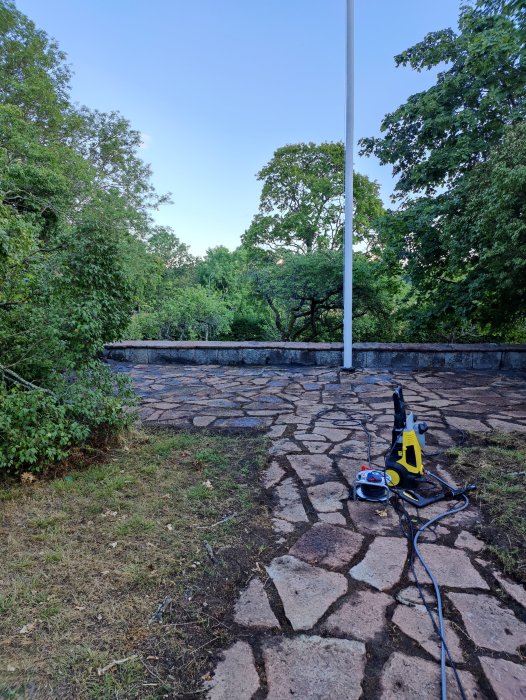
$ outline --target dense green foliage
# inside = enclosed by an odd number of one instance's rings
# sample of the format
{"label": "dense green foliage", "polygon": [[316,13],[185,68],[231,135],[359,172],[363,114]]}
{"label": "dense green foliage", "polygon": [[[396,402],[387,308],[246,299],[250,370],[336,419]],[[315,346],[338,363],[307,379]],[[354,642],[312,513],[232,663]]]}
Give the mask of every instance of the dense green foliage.
{"label": "dense green foliage", "polygon": [[118,114],[105,115],[75,108],[68,100],[69,71],[59,47],[8,2],[0,2],[0,238],[0,401],[2,405],[0,431],[0,469],[40,468],[44,463],[64,457],[69,446],[88,437],[94,429],[99,431],[124,425],[130,418],[121,409],[130,396],[96,359],[106,341],[120,337],[127,327],[133,303],[133,283],[120,250],[149,229],[148,209],[157,201],[149,181],[149,171],[135,154],[141,139]]}
{"label": "dense green foliage", "polygon": [[395,58],[397,65],[408,66],[418,71],[440,66],[435,86],[412,97],[382,121],[383,137],[362,140],[363,151],[393,165],[399,209],[386,214],[379,229],[384,259],[410,277],[414,327],[409,332],[417,339],[519,339],[524,325],[526,278],[524,274],[526,245],[525,218],[526,191],[525,186],[526,151],[524,147],[526,104],[526,14],[523,0],[481,0],[461,7],[458,33],[450,29],[429,34],[424,40]]}

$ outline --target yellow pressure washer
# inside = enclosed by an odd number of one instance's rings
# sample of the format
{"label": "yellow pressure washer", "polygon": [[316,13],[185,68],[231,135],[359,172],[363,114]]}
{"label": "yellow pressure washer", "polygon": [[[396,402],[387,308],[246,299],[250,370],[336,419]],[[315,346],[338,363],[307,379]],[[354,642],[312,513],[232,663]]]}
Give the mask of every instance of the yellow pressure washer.
{"label": "yellow pressure washer", "polygon": [[[356,475],[353,492],[354,499],[375,502],[386,502],[395,495],[418,508],[424,507],[443,500],[459,499],[468,492],[477,488],[472,484],[459,488],[453,487],[436,474],[425,469],[422,456],[428,425],[425,421],[418,422],[413,414],[407,412],[402,387],[398,386],[393,393],[394,409],[394,422],[391,446],[385,458],[385,468],[381,470],[363,466],[360,472]],[[417,491],[426,485],[426,494]],[[434,486],[433,492],[429,493],[429,485]]]}
{"label": "yellow pressure washer", "polygon": [[[425,445],[425,435],[428,430],[427,422],[418,422],[413,414],[407,412],[403,394],[402,387],[398,386],[393,393],[394,409],[394,422],[391,447],[386,457],[384,473],[386,482],[390,490],[406,501],[419,508],[444,500],[457,499],[466,493],[477,488],[473,483],[460,488],[455,488],[435,474],[425,469],[422,457],[422,451]],[[417,489],[425,484],[430,484],[429,476],[441,487],[438,492],[428,496],[418,493]]]}

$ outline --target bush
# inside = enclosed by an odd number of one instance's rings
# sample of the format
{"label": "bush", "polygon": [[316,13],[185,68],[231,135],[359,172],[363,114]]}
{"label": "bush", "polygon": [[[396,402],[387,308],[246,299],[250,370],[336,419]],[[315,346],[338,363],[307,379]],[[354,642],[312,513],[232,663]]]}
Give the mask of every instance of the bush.
{"label": "bush", "polygon": [[112,376],[107,366],[93,364],[68,381],[62,377],[56,379],[57,390],[52,394],[40,389],[28,390],[15,387],[10,389],[0,382],[0,470],[15,473],[22,471],[40,472],[48,464],[66,458],[73,445],[85,442],[94,431],[117,431],[129,425],[134,417],[132,412],[126,409],[135,401],[129,378],[124,375]]}
{"label": "bush", "polygon": [[16,388],[8,390],[0,384],[0,470],[15,472],[23,470],[40,471],[45,463],[57,461],[67,456],[70,446],[74,443],[85,439],[89,434],[89,428],[72,419],[68,415],[67,408],[59,403],[56,397],[41,390],[20,390]]}
{"label": "bush", "polygon": [[232,322],[233,314],[228,305],[217,292],[197,286],[175,289],[169,301],[165,301],[157,311],[153,312],[149,311],[140,313],[134,316],[126,333],[127,337],[131,339],[192,340],[214,340],[229,334]]}

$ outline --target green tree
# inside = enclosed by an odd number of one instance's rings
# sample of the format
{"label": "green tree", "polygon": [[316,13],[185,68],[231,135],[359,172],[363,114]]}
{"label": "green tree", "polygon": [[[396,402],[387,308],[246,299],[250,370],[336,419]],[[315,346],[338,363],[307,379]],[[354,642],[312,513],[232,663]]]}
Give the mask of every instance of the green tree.
{"label": "green tree", "polygon": [[165,268],[171,270],[186,267],[195,263],[195,260],[190,253],[188,245],[182,242],[170,228],[157,226],[149,236],[147,242],[148,251],[153,255],[159,258]]}
{"label": "green tree", "polygon": [[[344,219],[344,145],[340,142],[334,143],[288,145],[277,150],[271,160],[257,175],[263,183],[259,209],[243,239],[244,246],[275,250],[287,249],[299,253],[306,253],[318,250],[338,250],[342,247]],[[356,241],[370,243],[374,236],[374,222],[383,212],[377,184],[357,172],[354,177],[354,205],[355,209],[354,234]]]}
{"label": "green tree", "polygon": [[[444,65],[432,87],[410,99],[382,121],[383,137],[362,139],[362,153],[376,155],[383,164],[391,164],[397,179],[395,194],[400,209],[388,213],[379,226],[384,259],[402,270],[410,279],[414,289],[410,314],[415,320],[413,332],[431,338],[452,340],[505,337],[511,325],[523,319],[525,278],[522,264],[518,263],[523,250],[523,214],[516,184],[522,182],[524,150],[519,146],[526,109],[526,16],[523,2],[516,0],[481,0],[461,6],[458,33],[450,29],[431,33],[424,40],[395,58],[397,65],[408,66],[418,71]],[[513,265],[519,272],[507,281],[502,271]],[[502,186],[494,180],[503,176]],[[507,196],[503,185],[511,188]]]}
{"label": "green tree", "polygon": [[[343,309],[343,260],[341,251],[323,250],[304,254],[284,253],[279,258],[257,267],[252,272],[257,290],[267,303],[272,312],[279,339],[285,341],[340,341],[342,333]],[[396,299],[399,294],[399,281],[385,274],[380,262],[371,260],[362,253],[356,253],[354,261],[353,288],[353,311],[355,338],[359,340],[389,340],[393,338],[395,322]]]}

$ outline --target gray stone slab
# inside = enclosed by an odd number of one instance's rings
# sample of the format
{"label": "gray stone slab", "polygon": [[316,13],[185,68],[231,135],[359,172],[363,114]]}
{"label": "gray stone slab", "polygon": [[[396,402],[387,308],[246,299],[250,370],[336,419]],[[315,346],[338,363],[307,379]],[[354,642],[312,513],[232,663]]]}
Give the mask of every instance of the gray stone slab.
{"label": "gray stone slab", "polygon": [[387,607],[393,603],[393,599],[384,593],[369,590],[351,591],[340,607],[328,617],[323,626],[324,631],[332,635],[348,637],[365,642],[372,640],[377,634],[382,633],[387,624],[386,615]]}
{"label": "gray stone slab", "polygon": [[496,697],[500,700],[517,700],[526,698],[526,667],[512,662],[508,660],[489,657],[480,657],[479,660],[485,675],[494,692]]}
{"label": "gray stone slab", "polygon": [[[419,545],[419,550],[425,561],[437,580],[439,586],[464,589],[469,588],[490,589],[488,585],[471,563],[466,553],[458,549],[441,545],[424,543]],[[419,580],[424,583],[431,582],[419,560],[415,560],[415,567]]]}
{"label": "gray stone slab", "polygon": [[467,531],[461,531],[457,537],[455,541],[455,547],[466,549],[473,552],[480,552],[484,547],[484,542],[480,540]]}
{"label": "gray stone slab", "polygon": [[285,471],[281,468],[277,462],[272,462],[263,474],[262,479],[264,487],[268,489],[274,486],[284,477]]}
{"label": "gray stone slab", "polygon": [[288,698],[296,698],[300,700],[335,700],[339,699],[358,700],[363,692],[361,686],[366,661],[365,646],[361,642],[301,635],[291,639],[281,638],[268,640],[264,643],[263,651],[268,687],[267,700],[284,700]]}
{"label": "gray stone slab", "polygon": [[495,571],[492,573],[504,591],[518,603],[526,609],[526,590],[524,586],[513,582],[503,576],[500,572]]}
{"label": "gray stone slab", "polygon": [[334,512],[342,509],[342,501],[347,499],[349,495],[348,487],[338,481],[332,481],[308,487],[307,491],[310,501],[317,512]]}
{"label": "gray stone slab", "polygon": [[476,595],[465,593],[449,592],[448,596],[460,613],[468,635],[477,646],[501,652],[517,653],[519,647],[526,643],[526,624],[516,618],[512,611],[505,607],[494,597],[483,594]]}
{"label": "gray stone slab", "polygon": [[404,567],[407,555],[407,541],[401,538],[387,537],[377,537],[371,544],[363,560],[349,571],[350,575],[357,580],[363,581],[379,590],[387,590],[398,583]]}
{"label": "gray stone slab", "polygon": [[263,584],[259,579],[255,578],[249,584],[246,589],[242,591],[235,605],[234,620],[237,624],[249,627],[254,627],[268,629],[279,628],[279,624],[277,619],[272,610],[266,593]]}
{"label": "gray stone slab", "polygon": [[218,663],[211,681],[205,682],[204,688],[207,692],[206,696],[207,700],[250,700],[259,687],[260,681],[256,669],[252,649],[246,642],[238,641],[223,653],[223,659]]}
{"label": "gray stone slab", "polygon": [[[382,671],[380,682],[380,696],[382,700],[429,700],[440,697],[440,664],[416,657],[394,652],[389,658]],[[481,691],[472,675],[466,671],[459,671],[459,675],[467,697],[474,700],[484,700],[486,696]],[[452,671],[449,667],[446,672],[448,697],[451,700],[462,700]]]}
{"label": "gray stone slab", "polygon": [[304,509],[298,489],[292,478],[289,477],[280,484],[275,487],[275,492],[278,499],[278,503],[274,510],[274,514],[277,518],[288,521],[292,523],[299,522],[308,522],[308,518]]}
{"label": "gray stone slab", "polygon": [[291,466],[296,472],[304,484],[309,485],[315,484],[321,482],[335,480],[337,475],[332,465],[332,460],[329,456],[322,454],[301,454],[299,455],[289,455],[288,460]]}
{"label": "gray stone slab", "polygon": [[[411,638],[431,655],[431,656],[440,661],[440,637],[435,631],[428,613],[423,605],[415,607],[409,607],[405,605],[398,605],[395,609],[392,620],[392,622],[398,626],[402,632]],[[454,661],[461,663],[463,658],[459,639],[450,622],[446,620],[444,623],[445,631],[445,640],[450,653]]]}
{"label": "gray stone slab", "polygon": [[341,574],[327,571],[310,565],[290,555],[286,555],[273,560],[267,568],[268,574],[272,579],[281,598],[286,616],[294,630],[306,630],[313,627],[332,604],[347,592],[347,579]]}

